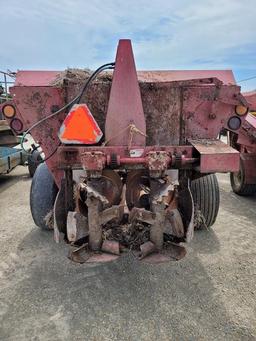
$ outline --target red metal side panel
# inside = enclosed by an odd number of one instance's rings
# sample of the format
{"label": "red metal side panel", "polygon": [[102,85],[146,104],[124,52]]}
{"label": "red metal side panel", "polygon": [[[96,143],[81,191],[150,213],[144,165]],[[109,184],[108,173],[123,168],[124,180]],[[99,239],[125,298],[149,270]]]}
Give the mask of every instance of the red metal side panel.
{"label": "red metal side panel", "polygon": [[[23,131],[31,127],[36,122],[60,108],[64,105],[62,90],[50,87],[15,87],[10,88],[11,95],[13,96],[17,112],[16,116],[23,122]],[[46,159],[56,149],[60,142],[57,134],[66,114],[67,113],[63,112],[52,119],[43,122],[32,130],[32,136],[41,146],[45,154]],[[48,166],[53,173],[56,183],[59,184],[62,177],[62,171],[57,169],[57,163],[56,152],[47,162]]]}
{"label": "red metal side panel", "polygon": [[[219,132],[222,127],[227,127],[228,118],[235,115],[235,105],[240,104],[238,100],[235,100],[235,96],[239,96],[240,92],[240,88],[237,86],[226,86],[224,85],[219,88],[210,86],[192,87],[184,88],[183,93],[183,121],[182,123],[183,127],[181,136],[185,137],[187,139],[208,139],[217,138]],[[241,117],[242,123],[245,119],[245,117]]]}
{"label": "red metal side panel", "polygon": [[191,140],[189,141],[196,149],[200,154],[200,172],[203,173],[228,172],[235,172],[239,171],[240,163],[240,155],[238,151],[226,144],[219,140],[209,140],[206,139],[202,140]]}
{"label": "red metal side panel", "polygon": [[15,82],[15,86],[48,86],[52,84],[60,73],[60,71],[18,71],[17,74]]}

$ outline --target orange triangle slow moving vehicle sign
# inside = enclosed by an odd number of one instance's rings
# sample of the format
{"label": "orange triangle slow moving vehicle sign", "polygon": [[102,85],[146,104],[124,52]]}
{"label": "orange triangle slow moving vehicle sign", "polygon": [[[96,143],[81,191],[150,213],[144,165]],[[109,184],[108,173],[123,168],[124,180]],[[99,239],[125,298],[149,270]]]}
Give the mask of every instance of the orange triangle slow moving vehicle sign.
{"label": "orange triangle slow moving vehicle sign", "polygon": [[71,110],[68,114],[60,128],[59,137],[62,143],[67,144],[94,144],[100,141],[103,134],[94,118],[91,113],[86,104],[78,104],[73,106]]}

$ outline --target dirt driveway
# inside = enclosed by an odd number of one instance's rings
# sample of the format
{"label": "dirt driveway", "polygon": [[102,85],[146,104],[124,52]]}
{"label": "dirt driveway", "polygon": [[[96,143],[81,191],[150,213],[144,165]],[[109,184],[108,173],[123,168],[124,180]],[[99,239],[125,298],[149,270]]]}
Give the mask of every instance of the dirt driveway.
{"label": "dirt driveway", "polygon": [[159,266],[146,265],[138,263],[130,255],[119,261],[105,265],[87,267],[72,263],[67,258],[67,248],[64,244],[56,245],[53,240],[52,233],[43,232],[34,226],[28,205],[30,182],[26,168],[20,167],[8,176],[0,176],[0,340],[31,340],[35,341],[60,340],[129,340],[133,341],[160,340],[256,340],[256,198],[240,198],[231,192],[228,175],[219,176],[221,191],[221,207],[219,216],[213,230],[198,232],[193,242],[189,245],[187,257],[179,262],[172,262]]}

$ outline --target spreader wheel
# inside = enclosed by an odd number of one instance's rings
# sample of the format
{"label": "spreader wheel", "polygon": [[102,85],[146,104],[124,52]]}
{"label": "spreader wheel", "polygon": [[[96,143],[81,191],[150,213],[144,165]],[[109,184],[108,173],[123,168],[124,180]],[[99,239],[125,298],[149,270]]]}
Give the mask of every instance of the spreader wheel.
{"label": "spreader wheel", "polygon": [[58,190],[58,188],[55,183],[51,173],[48,169],[47,165],[45,163],[41,163],[37,168],[33,177],[30,193],[30,207],[32,216],[35,223],[38,227],[44,230],[49,230],[52,228],[46,224],[47,216],[51,215]]}
{"label": "spreader wheel", "polygon": [[232,189],[234,192],[235,193],[241,196],[250,196],[255,194],[256,192],[256,184],[247,184],[245,181],[245,171],[243,163],[241,159],[240,160],[240,170],[237,172],[230,173],[230,180]]}
{"label": "spreader wheel", "polygon": [[219,187],[216,175],[214,174],[209,174],[193,180],[191,182],[191,191],[194,202],[195,212],[195,228],[200,229],[207,228],[213,225],[217,217],[220,202]]}

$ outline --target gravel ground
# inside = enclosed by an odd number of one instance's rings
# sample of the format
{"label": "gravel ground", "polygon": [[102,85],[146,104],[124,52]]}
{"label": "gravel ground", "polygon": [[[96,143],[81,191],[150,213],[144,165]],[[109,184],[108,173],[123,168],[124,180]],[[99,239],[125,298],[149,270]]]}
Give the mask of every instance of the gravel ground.
{"label": "gravel ground", "polygon": [[71,263],[67,257],[67,247],[63,244],[54,244],[52,233],[41,231],[34,226],[28,205],[30,182],[26,168],[19,167],[7,176],[0,176],[0,340],[43,340],[130,340],[134,341],[155,340],[256,340],[256,250],[254,241],[256,240],[256,198],[241,198],[231,192],[228,175],[219,175],[221,191],[221,206],[219,216],[212,230],[197,232],[193,242],[188,245],[188,254],[183,260],[157,266],[141,264],[130,256],[106,265],[87,266]]}

